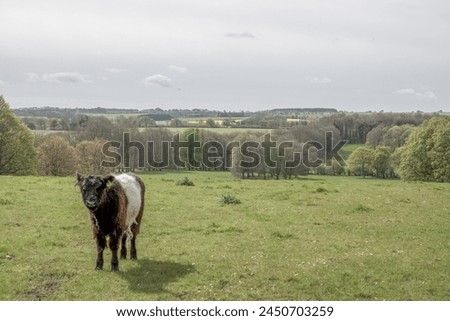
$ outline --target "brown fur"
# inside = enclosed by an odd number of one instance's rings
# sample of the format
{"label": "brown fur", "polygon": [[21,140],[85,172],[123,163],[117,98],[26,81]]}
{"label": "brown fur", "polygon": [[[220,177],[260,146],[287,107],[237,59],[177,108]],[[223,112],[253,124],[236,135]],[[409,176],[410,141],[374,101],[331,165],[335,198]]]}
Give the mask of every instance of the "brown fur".
{"label": "brown fur", "polygon": [[[103,269],[103,252],[107,244],[112,253],[111,264],[111,270],[115,271],[119,270],[119,263],[117,255],[119,245],[121,242],[121,258],[124,259],[127,255],[126,243],[127,239],[127,210],[128,200],[124,190],[119,181],[115,179],[113,175],[108,175],[103,178],[96,176],[82,176],[77,173],[77,181],[82,193],[83,200],[88,209],[92,225],[93,233],[97,246],[97,254],[96,269]],[[133,260],[137,259],[136,242],[136,237],[139,232],[140,223],[143,215],[144,205],[145,188],[144,184],[140,178],[133,175],[139,183],[141,190],[141,206],[136,220],[137,224],[132,224],[131,229],[133,236],[130,241],[131,245],[130,257]]]}

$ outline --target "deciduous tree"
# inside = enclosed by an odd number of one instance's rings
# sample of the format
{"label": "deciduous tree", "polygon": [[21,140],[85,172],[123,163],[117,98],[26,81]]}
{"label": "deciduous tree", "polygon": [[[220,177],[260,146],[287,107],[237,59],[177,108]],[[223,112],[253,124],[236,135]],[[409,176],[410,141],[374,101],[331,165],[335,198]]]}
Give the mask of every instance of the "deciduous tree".
{"label": "deciduous tree", "polygon": [[30,130],[14,114],[2,96],[0,96],[0,174],[19,175],[32,175],[36,174],[36,150],[34,146],[34,137]]}
{"label": "deciduous tree", "polygon": [[380,178],[385,178],[390,168],[390,158],[391,152],[389,148],[390,147],[378,145],[380,146],[377,146],[373,153],[373,155],[372,166],[375,172],[375,175]]}
{"label": "deciduous tree", "polygon": [[446,116],[434,117],[427,121],[421,126],[415,129],[408,139],[402,151],[400,159],[400,173],[402,178],[406,180],[436,181],[441,182],[450,182],[450,117]]}
{"label": "deciduous tree", "polygon": [[111,169],[102,167],[101,164],[104,158],[102,150],[103,145],[107,141],[97,139],[92,141],[83,141],[77,144],[75,149],[78,162],[78,170],[83,173],[96,174],[103,174],[111,171]]}
{"label": "deciduous tree", "polygon": [[354,150],[347,160],[350,170],[354,173],[359,176],[363,176],[364,177],[368,175],[372,172],[372,168],[373,150],[369,149],[365,147],[359,147]]}
{"label": "deciduous tree", "polygon": [[75,173],[77,165],[77,156],[74,148],[70,146],[67,140],[60,136],[56,135],[46,135],[39,144],[38,149],[38,170],[40,175],[51,176],[67,176],[72,175]]}

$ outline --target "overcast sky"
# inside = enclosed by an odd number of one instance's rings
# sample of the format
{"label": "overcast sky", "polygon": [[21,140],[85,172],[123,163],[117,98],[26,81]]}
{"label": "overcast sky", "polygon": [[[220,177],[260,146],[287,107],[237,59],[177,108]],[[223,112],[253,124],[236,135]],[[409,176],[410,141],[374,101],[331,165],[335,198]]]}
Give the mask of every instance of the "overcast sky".
{"label": "overcast sky", "polygon": [[446,0],[276,0],[272,1],[256,0],[201,0],[185,1],[179,0],[79,1],[57,0],[0,0],[0,92],[13,108],[28,106],[153,108],[204,108],[220,110],[257,110],[284,107],[332,107],[342,110],[364,111],[371,110],[398,111],[450,111],[450,1]]}

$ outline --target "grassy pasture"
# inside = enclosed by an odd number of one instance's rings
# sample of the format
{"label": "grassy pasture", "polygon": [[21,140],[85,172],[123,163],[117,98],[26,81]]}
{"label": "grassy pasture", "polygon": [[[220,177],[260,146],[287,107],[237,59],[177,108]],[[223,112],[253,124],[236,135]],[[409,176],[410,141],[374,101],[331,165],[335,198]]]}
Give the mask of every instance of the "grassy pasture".
{"label": "grassy pasture", "polygon": [[340,150],[340,154],[346,161],[350,155],[353,151],[359,147],[362,147],[366,145],[362,144],[348,144],[347,142],[347,144],[343,146],[344,147]]}
{"label": "grassy pasture", "polygon": [[[243,133],[260,133],[264,134],[272,132],[272,129],[253,128],[249,128],[231,127],[230,128],[220,127],[213,128],[199,127],[198,129],[210,132],[214,132],[220,134]],[[197,128],[195,127],[168,127],[166,128],[175,134],[176,133],[182,133],[187,130],[191,128]]]}
{"label": "grassy pasture", "polygon": [[[105,271],[95,271],[95,244],[92,238],[89,220],[73,178],[0,176],[0,300],[450,300],[450,184],[422,183],[343,177],[310,176],[293,180],[236,180],[228,173],[200,172],[170,172],[141,175],[147,186],[146,209],[138,242],[139,261],[121,260],[121,272],[109,272],[110,251],[105,251]],[[232,195],[241,200],[240,204],[220,204],[221,195]],[[194,182],[194,186],[177,185],[186,175]]]}

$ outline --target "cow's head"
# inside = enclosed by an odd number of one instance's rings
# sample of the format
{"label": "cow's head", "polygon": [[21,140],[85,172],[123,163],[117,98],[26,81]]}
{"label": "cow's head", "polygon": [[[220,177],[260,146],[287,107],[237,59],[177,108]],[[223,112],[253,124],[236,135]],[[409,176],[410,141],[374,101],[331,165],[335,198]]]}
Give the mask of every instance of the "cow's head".
{"label": "cow's head", "polygon": [[77,183],[81,190],[82,198],[84,203],[87,208],[94,211],[98,208],[101,203],[102,197],[109,185],[115,179],[113,175],[107,175],[103,177],[94,175],[82,175],[78,173],[76,175]]}

